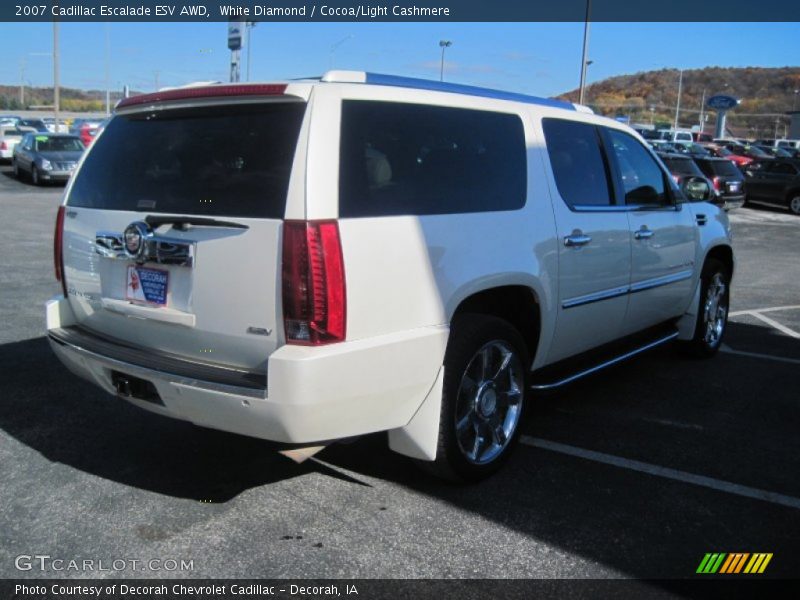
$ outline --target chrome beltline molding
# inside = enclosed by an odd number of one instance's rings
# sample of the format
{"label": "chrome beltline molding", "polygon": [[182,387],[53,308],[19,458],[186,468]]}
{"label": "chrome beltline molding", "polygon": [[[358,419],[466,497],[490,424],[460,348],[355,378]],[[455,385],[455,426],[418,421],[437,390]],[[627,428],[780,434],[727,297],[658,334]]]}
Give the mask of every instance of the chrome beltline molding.
{"label": "chrome beltline molding", "polygon": [[566,309],[584,305],[629,294],[639,292],[690,279],[694,274],[693,270],[689,269],[673,274],[650,279],[623,286],[600,291],[585,295],[568,299],[562,302],[562,308]]}

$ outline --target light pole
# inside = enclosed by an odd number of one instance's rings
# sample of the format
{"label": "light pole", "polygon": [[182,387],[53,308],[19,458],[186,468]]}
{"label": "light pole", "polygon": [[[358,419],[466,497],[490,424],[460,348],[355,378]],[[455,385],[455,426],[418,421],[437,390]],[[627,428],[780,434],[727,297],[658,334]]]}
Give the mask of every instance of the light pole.
{"label": "light pole", "polygon": [[676,130],[678,127],[679,114],[680,108],[680,104],[682,89],[682,83],[683,69],[681,69],[679,73],[678,90],[677,97],[675,114],[674,125],[673,129]]}
{"label": "light pole", "polygon": [[800,94],[800,89],[795,89],[794,92],[792,108],[792,111],[795,111],[796,102],[798,95],[799,92]]}
{"label": "light pole", "polygon": [[705,100],[706,88],[704,88],[702,94],[702,95],[699,120],[700,130],[701,133],[704,133],[704,108]]}
{"label": "light pole", "polygon": [[586,7],[586,12],[582,56],[579,91],[579,105],[584,103],[585,86],[586,84],[586,70],[591,61],[588,61],[588,49],[590,25],[591,0],[587,0]]}
{"label": "light pole", "polygon": [[105,94],[106,116],[110,116],[110,25],[107,21],[105,24],[105,88],[106,86]]}
{"label": "light pole", "polygon": [[446,40],[440,40],[439,45],[442,49],[441,53],[440,72],[440,81],[443,81],[444,59],[445,53],[445,49],[452,46],[452,41]]}
{"label": "light pole", "polygon": [[59,23],[55,20],[53,23],[53,57],[54,79],[54,132],[59,133],[60,91],[59,57]]}
{"label": "light pole", "polygon": [[256,26],[256,22],[249,21],[245,23],[246,33],[247,57],[246,77],[246,81],[250,82],[250,74],[251,52],[251,29]]}
{"label": "light pole", "polygon": [[353,34],[349,34],[335,43],[330,46],[329,59],[329,69],[333,70],[335,62],[335,55],[337,48],[355,36]]}

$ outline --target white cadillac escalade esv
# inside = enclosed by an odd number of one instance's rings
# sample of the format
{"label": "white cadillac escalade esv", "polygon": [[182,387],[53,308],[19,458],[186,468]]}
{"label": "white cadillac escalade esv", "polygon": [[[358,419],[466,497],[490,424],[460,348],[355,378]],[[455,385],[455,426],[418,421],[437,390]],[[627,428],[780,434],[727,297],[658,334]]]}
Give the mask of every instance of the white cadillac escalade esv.
{"label": "white cadillac escalade esv", "polygon": [[452,480],[477,480],[499,468],[514,445],[530,391],[556,387],[640,351],[677,338],[696,356],[714,355],[724,334],[734,262],[726,213],[708,202],[690,202],[658,159],[631,129],[574,104],[492,90],[359,72],[331,71],[320,79],[277,84],[221,84],[171,89],[123,100],[78,167],[57,217],[54,265],[64,293],[47,304],[47,329],[54,352],[72,372],[143,408],[209,427],[290,444],[310,446],[386,430],[390,447]]}

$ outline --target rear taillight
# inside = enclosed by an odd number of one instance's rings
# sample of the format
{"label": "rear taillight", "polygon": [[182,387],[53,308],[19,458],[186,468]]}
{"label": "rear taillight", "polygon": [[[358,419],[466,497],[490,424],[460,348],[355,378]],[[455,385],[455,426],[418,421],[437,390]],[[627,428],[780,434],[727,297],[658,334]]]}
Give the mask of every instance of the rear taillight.
{"label": "rear taillight", "polygon": [[4,141],[0,143],[0,150],[7,150],[8,148],[7,143]]}
{"label": "rear taillight", "polygon": [[285,221],[283,235],[282,284],[283,311],[286,343],[305,345],[320,345],[338,342],[345,340],[346,322],[346,296],[344,266],[338,225],[337,221]]}
{"label": "rear taillight", "polygon": [[718,176],[714,176],[712,180],[712,183],[715,190],[720,191],[721,187],[721,185],[720,180]]}
{"label": "rear taillight", "polygon": [[67,291],[63,265],[63,236],[65,209],[65,206],[60,206],[58,210],[55,228],[54,239],[54,261],[55,277],[62,285],[62,289],[65,297],[67,297]]}

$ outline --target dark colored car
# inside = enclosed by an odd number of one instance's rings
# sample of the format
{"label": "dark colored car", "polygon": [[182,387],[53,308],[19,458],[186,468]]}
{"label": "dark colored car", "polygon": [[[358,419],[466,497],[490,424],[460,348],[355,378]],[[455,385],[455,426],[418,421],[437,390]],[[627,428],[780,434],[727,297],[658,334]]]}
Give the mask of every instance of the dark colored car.
{"label": "dark colored car", "polygon": [[745,177],[741,170],[730,160],[724,158],[710,157],[696,157],[694,162],[703,174],[711,181],[714,188],[724,203],[726,209],[741,207],[745,201]]}
{"label": "dark colored car", "polygon": [[28,127],[32,128],[36,131],[46,133],[48,132],[46,125],[41,119],[20,119],[16,124],[18,128]]}
{"label": "dark colored car", "polygon": [[712,183],[699,169],[692,158],[683,154],[658,152],[657,154],[670,172],[673,179],[690,199],[708,201],[722,206],[723,202],[714,189]]}
{"label": "dark colored car", "polygon": [[13,173],[16,177],[21,178],[23,173],[28,174],[35,185],[53,181],[67,181],[72,174],[85,148],[79,137],[66,134],[51,134],[27,133],[14,149],[12,160]]}
{"label": "dark colored car", "polygon": [[774,158],[778,158],[795,159],[800,158],[800,151],[790,147],[782,147],[766,145],[757,145],[758,148]]}
{"label": "dark colored car", "polygon": [[674,142],[673,145],[676,151],[682,154],[686,154],[692,156],[698,156],[707,157],[712,155],[704,146],[696,143],[678,142]]}
{"label": "dark colored car", "polygon": [[783,205],[788,207],[793,214],[800,215],[800,161],[785,159],[774,159],[772,160],[755,162],[748,166],[745,171],[748,201],[753,200],[760,200]]}

